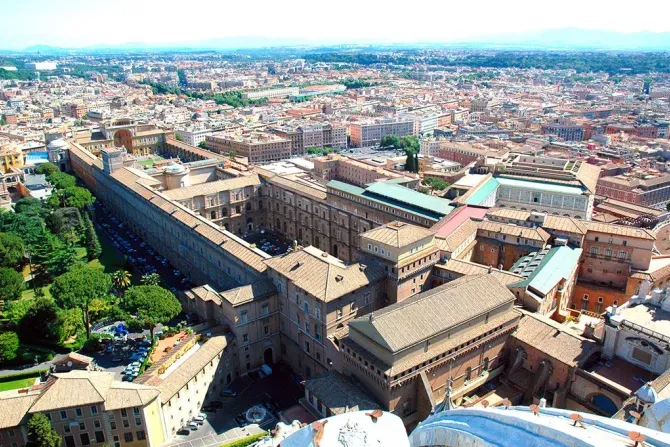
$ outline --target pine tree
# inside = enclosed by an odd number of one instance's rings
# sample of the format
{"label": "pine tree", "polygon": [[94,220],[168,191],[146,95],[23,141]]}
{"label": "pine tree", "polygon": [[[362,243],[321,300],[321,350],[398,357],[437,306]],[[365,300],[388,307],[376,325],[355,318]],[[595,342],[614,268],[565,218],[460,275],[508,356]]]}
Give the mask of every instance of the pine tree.
{"label": "pine tree", "polygon": [[84,213],[85,244],[86,248],[87,255],[87,259],[91,261],[100,257],[102,250],[97,234],[93,225],[87,213]]}

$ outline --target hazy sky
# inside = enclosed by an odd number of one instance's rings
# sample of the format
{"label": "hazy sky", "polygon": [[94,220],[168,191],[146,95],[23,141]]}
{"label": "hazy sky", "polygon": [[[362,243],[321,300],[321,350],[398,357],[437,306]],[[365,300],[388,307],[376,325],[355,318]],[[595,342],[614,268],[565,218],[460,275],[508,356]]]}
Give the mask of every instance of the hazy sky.
{"label": "hazy sky", "polygon": [[670,31],[670,0],[645,0],[633,4],[619,0],[477,0],[463,1],[427,0],[409,1],[389,0],[337,0],[333,1],[305,0],[179,0],[0,0],[0,48],[18,49],[37,44],[71,47],[132,42],[167,43],[242,36],[257,36],[293,39],[304,39],[306,43],[372,41],[402,42],[421,41],[456,41],[482,35],[571,27],[629,32],[640,31]]}

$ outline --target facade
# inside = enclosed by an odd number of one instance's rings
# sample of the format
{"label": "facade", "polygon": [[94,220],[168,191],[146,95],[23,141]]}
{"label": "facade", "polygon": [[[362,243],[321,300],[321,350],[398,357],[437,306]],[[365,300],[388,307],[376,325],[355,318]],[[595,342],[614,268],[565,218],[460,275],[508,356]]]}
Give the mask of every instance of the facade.
{"label": "facade", "polygon": [[584,138],[584,127],[580,125],[572,123],[568,121],[559,121],[551,123],[543,124],[541,130],[543,135],[555,135],[565,141],[582,141]]}
{"label": "facade", "polygon": [[541,228],[520,228],[513,225],[487,221],[483,221],[478,224],[477,235],[477,243],[472,255],[472,260],[484,265],[510,270],[515,263],[524,256],[545,247],[550,238],[549,234]]}
{"label": "facade", "polygon": [[384,136],[391,135],[400,137],[410,135],[418,135],[414,120],[398,120],[396,121],[384,121],[369,123],[353,123],[349,125],[350,139],[350,143],[351,147],[365,147],[377,145]]}
{"label": "facade", "polygon": [[604,196],[634,204],[665,210],[666,205],[670,202],[670,175],[662,175],[646,179],[629,176],[618,175],[618,176],[601,177],[598,181],[597,193]]}
{"label": "facade", "polygon": [[182,129],[175,129],[175,135],[180,137],[184,143],[193,146],[199,146],[199,144],[206,141],[206,136],[213,134],[214,130],[210,129],[205,129],[186,128]]}
{"label": "facade", "polygon": [[338,154],[329,154],[322,157],[314,158],[314,175],[326,181],[338,180],[358,186],[363,187],[371,183],[381,180],[395,179],[397,181],[405,183],[408,187],[412,188],[418,183],[418,179],[413,179],[386,168],[372,165],[365,162],[345,157]]}
{"label": "facade", "polygon": [[254,100],[266,98],[283,98],[288,97],[292,95],[298,95],[299,91],[299,87],[283,87],[285,88],[266,89],[262,90],[248,91],[242,93],[242,98],[245,99]]}
{"label": "facade", "polygon": [[269,129],[275,134],[291,141],[291,155],[303,155],[307,153],[307,149],[314,147],[330,147],[342,149],[347,147],[346,127],[328,123],[312,122],[308,122],[286,123]]}
{"label": "facade", "polygon": [[291,140],[272,134],[264,132],[251,132],[244,134],[237,133],[217,134],[206,136],[206,143],[208,148],[217,153],[224,154],[234,153],[239,157],[246,157],[250,164],[259,164],[279,160],[286,159],[291,157]]}
{"label": "facade", "polygon": [[514,307],[514,295],[496,279],[489,275],[475,275],[456,280],[350,322],[348,334],[338,340],[343,360],[344,371],[356,377],[386,410],[402,418],[406,426],[426,418],[443,399],[448,387],[452,387],[452,398],[459,399],[470,390],[477,388],[500,373],[506,361],[500,356],[509,335],[518,325],[520,314]]}

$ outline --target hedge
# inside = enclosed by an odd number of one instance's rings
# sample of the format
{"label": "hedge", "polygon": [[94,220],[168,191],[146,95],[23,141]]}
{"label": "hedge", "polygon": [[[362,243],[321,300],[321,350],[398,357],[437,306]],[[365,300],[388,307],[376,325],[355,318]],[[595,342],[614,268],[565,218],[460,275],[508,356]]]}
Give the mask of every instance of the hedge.
{"label": "hedge", "polygon": [[230,443],[224,444],[220,447],[245,447],[249,446],[254,443],[261,438],[267,436],[267,432],[249,436],[243,439],[238,440]]}
{"label": "hedge", "polygon": [[38,377],[44,373],[48,372],[48,369],[39,369],[41,370],[36,370],[8,375],[0,377],[0,383],[30,378],[34,378]]}

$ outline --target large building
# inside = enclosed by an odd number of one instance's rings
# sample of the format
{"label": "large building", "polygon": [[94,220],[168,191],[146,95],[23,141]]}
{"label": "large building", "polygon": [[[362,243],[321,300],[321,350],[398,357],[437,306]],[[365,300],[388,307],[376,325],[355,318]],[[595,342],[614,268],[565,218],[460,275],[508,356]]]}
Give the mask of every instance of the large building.
{"label": "large building", "polygon": [[309,148],[331,147],[333,148],[342,149],[347,147],[347,130],[345,126],[335,124],[305,121],[306,122],[290,122],[271,127],[270,130],[275,134],[291,141],[291,155],[302,155],[306,154]]}
{"label": "large building", "polygon": [[208,148],[217,153],[224,154],[234,154],[238,157],[247,157],[249,164],[260,164],[290,158],[292,153],[291,150],[292,145],[290,140],[271,133],[254,131],[246,133],[220,133],[206,136],[206,144]]}
{"label": "large building", "polygon": [[396,119],[398,120],[381,120],[373,122],[352,123],[349,125],[350,139],[350,143],[351,147],[365,147],[377,145],[384,136],[391,135],[400,137],[410,135],[417,135],[418,133],[414,120]]}

